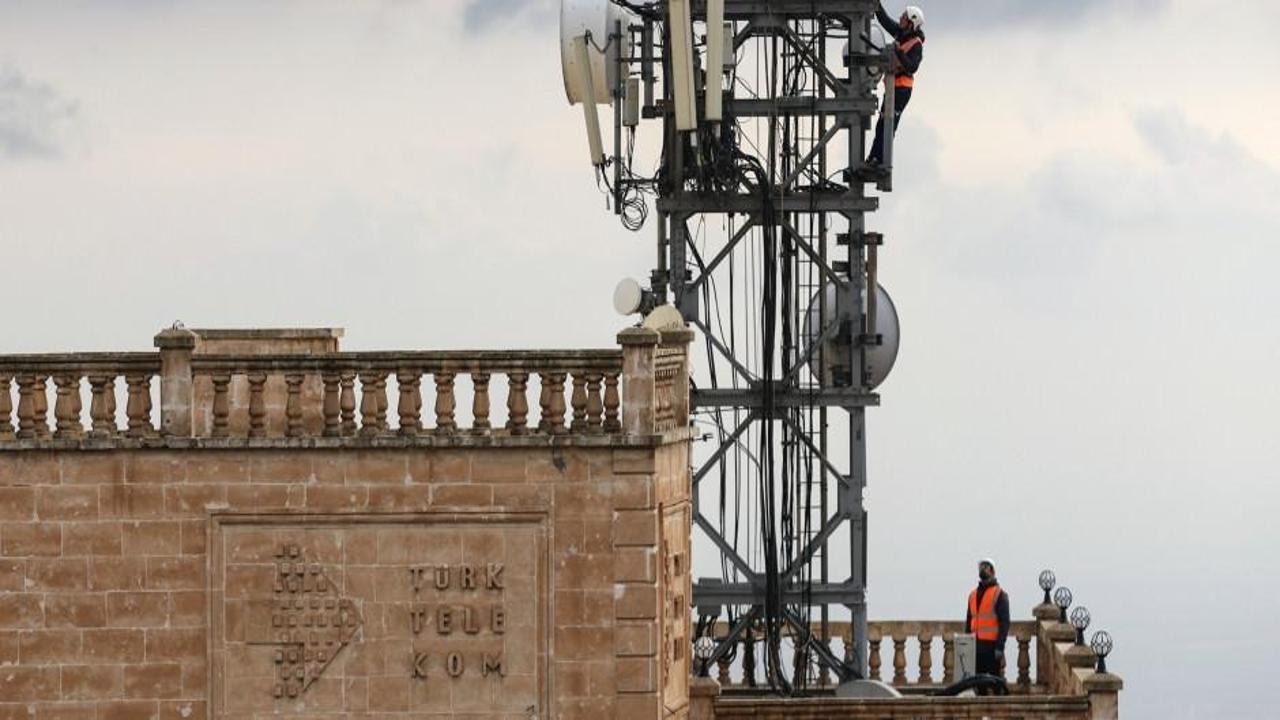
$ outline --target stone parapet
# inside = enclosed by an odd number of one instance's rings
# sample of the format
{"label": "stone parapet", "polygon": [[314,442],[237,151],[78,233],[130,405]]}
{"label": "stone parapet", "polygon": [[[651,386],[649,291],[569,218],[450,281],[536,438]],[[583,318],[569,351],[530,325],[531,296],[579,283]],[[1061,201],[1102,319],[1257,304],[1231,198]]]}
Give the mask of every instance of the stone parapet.
{"label": "stone parapet", "polygon": [[651,438],[684,430],[689,424],[687,331],[625,330],[619,337],[621,349],[594,350],[338,352],[339,331],[191,331],[177,325],[155,336],[156,353],[82,353],[0,356],[0,449],[70,448],[83,441],[130,441],[121,447],[173,446],[174,440],[246,441],[242,447],[273,438],[364,440],[471,437],[486,438]]}
{"label": "stone parapet", "polygon": [[[655,334],[652,372],[633,378],[624,371],[624,349],[556,351],[338,352],[336,332],[188,331],[178,326],[155,337],[157,352],[0,356],[0,666],[0,717],[248,719],[279,717],[686,718],[689,712],[689,443],[686,336]],[[626,383],[646,390],[647,422],[624,428]]]}

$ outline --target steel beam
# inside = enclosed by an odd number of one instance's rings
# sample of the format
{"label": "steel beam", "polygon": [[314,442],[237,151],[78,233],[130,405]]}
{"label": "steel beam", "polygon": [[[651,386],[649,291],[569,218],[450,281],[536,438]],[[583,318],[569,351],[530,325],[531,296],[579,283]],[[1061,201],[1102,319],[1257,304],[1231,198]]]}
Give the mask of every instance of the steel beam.
{"label": "steel beam", "polygon": [[[847,408],[880,406],[880,395],[869,393],[856,389],[826,388],[810,390],[802,389],[789,390],[780,388],[774,390],[773,405],[778,408],[819,407],[842,407]],[[755,410],[762,410],[764,406],[762,391],[755,388],[733,389],[716,389],[700,388],[693,391],[691,401],[694,408],[739,408]]]}

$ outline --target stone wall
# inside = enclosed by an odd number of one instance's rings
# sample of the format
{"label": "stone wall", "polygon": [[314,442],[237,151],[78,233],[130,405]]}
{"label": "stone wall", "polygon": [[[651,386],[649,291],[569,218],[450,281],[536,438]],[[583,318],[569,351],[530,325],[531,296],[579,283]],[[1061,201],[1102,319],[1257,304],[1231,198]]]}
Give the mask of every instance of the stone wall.
{"label": "stone wall", "polygon": [[[160,353],[0,356],[0,720],[85,720],[305,718],[688,718],[690,504],[686,332],[625,331],[618,351],[339,353],[333,336],[306,347],[236,345],[175,328],[156,337]],[[505,377],[505,414],[491,419],[490,377]],[[436,391],[425,404],[420,387],[429,381]],[[233,390],[248,383],[247,401]]]}
{"label": "stone wall", "polygon": [[679,442],[647,448],[582,447],[56,451],[0,453],[0,693],[0,718],[253,718],[281,716],[394,718],[426,713],[473,713],[466,717],[682,717],[687,704],[688,556],[687,444]]}

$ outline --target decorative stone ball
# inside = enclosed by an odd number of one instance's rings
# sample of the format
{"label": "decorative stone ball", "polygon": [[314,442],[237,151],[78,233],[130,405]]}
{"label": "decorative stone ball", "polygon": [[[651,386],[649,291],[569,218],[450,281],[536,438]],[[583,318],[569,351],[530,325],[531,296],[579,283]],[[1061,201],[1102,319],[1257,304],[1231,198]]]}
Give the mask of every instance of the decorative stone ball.
{"label": "decorative stone ball", "polygon": [[1104,658],[1112,652],[1114,645],[1113,640],[1110,634],[1104,629],[1094,633],[1091,639],[1090,646],[1094,653],[1098,656]]}
{"label": "decorative stone ball", "polygon": [[1058,588],[1053,595],[1054,604],[1061,609],[1065,609],[1071,606],[1073,598],[1072,593],[1069,588],[1064,586]]}
{"label": "decorative stone ball", "polygon": [[1078,606],[1070,613],[1070,622],[1073,627],[1082,631],[1088,628],[1091,621],[1091,615],[1087,608],[1083,606]]}

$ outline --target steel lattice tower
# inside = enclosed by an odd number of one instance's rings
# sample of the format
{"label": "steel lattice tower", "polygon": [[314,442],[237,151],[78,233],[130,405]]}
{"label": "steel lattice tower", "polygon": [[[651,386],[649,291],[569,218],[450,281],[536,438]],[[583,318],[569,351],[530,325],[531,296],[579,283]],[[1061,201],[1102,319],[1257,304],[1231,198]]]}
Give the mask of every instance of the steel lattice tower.
{"label": "steel lattice tower", "polygon": [[[646,194],[656,198],[657,261],[647,294],[649,307],[670,301],[701,334],[709,367],[696,381],[691,400],[712,444],[694,466],[695,523],[721,553],[721,577],[697,580],[693,597],[704,627],[714,616],[728,619],[712,661],[734,652],[746,636],[763,641],[765,681],[782,692],[803,692],[823,668],[844,680],[866,677],[866,409],[880,402],[873,390],[879,344],[876,269],[880,234],[867,232],[866,215],[879,206],[862,181],[870,125],[880,104],[876,92],[890,57],[870,41],[876,0],[664,0],[653,4],[613,1],[635,14],[610,26],[608,42],[586,38],[615,64],[613,158],[597,168],[627,226],[637,230],[647,216]],[[633,171],[634,132],[641,117],[662,128],[662,156],[655,174],[645,177]],[[677,98],[681,42],[695,56],[696,128],[682,131]],[[854,642],[842,654],[832,649],[826,624],[839,606],[851,616]],[[722,11],[726,51],[718,59],[703,40]],[[881,175],[880,190],[890,190],[889,175]],[[718,112],[707,106],[721,92]]]}

